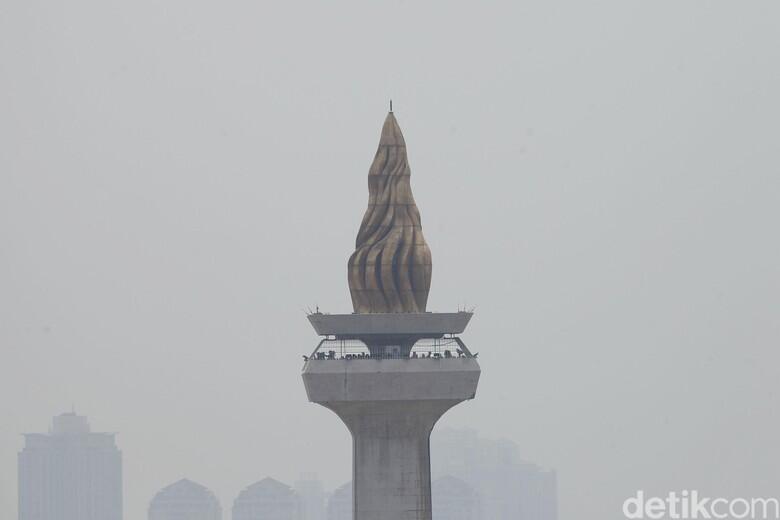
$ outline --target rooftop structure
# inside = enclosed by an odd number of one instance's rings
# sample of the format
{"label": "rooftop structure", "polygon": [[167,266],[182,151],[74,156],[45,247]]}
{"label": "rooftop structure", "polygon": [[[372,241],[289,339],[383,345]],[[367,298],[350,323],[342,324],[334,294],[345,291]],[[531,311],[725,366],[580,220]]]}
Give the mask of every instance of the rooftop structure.
{"label": "rooftop structure", "polygon": [[218,499],[209,489],[202,485],[187,479],[182,479],[164,488],[157,493],[150,503],[148,515],[149,520],[222,520],[222,509]]}
{"label": "rooftop structure", "polygon": [[245,488],[234,501],[232,512],[232,520],[299,520],[301,512],[301,500],[299,496],[291,487],[272,478],[265,478]]}

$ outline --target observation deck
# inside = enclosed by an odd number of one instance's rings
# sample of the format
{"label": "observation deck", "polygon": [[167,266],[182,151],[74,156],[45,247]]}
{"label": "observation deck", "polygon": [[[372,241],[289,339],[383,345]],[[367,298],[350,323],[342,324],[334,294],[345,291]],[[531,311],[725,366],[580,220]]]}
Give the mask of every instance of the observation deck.
{"label": "observation deck", "polygon": [[318,313],[309,315],[309,320],[317,333],[324,336],[310,355],[304,357],[303,377],[309,399],[333,408],[336,403],[379,401],[444,401],[448,406],[474,397],[480,373],[480,369],[476,357],[456,334],[464,331],[473,314],[466,312],[449,313],[348,314],[336,315]]}
{"label": "observation deck", "polygon": [[457,312],[455,313],[394,313],[360,314],[333,314],[313,313],[308,316],[310,322],[317,333],[323,338],[307,360],[364,359],[447,358],[474,357],[458,335],[464,331],[473,314],[469,312]]}

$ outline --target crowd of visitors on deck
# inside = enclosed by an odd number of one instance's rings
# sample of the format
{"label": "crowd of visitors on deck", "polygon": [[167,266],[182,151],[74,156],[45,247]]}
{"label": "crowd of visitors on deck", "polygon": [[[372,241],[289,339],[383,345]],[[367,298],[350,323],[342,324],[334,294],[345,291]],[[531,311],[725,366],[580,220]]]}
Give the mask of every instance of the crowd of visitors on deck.
{"label": "crowd of visitors on deck", "polygon": [[[450,350],[448,349],[441,352],[435,351],[428,351],[422,352],[412,351],[411,354],[404,355],[395,352],[389,353],[371,354],[370,352],[348,353],[339,353],[333,349],[326,352],[317,351],[310,359],[321,360],[348,360],[371,359],[441,359],[468,357],[466,353],[460,349]],[[305,361],[309,360],[310,356],[302,355]]]}

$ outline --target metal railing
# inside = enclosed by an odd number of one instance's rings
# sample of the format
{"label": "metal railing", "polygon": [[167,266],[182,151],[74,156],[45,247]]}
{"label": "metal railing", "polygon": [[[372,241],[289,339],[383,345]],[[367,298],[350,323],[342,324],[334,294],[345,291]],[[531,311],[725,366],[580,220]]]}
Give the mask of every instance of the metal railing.
{"label": "metal railing", "polygon": [[418,340],[412,347],[408,354],[400,347],[388,346],[381,352],[371,352],[364,342],[357,340],[344,340],[332,338],[326,338],[321,341],[310,356],[303,356],[305,360],[349,360],[372,359],[450,359],[464,357],[476,357],[468,349],[460,338],[453,336],[436,339],[426,339]]}

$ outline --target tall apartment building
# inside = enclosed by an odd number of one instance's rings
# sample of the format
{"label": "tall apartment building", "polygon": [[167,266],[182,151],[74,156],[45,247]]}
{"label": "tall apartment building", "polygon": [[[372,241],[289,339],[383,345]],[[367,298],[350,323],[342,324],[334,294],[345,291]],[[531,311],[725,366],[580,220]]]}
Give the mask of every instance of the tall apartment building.
{"label": "tall apartment building", "polygon": [[122,455],[115,443],[115,434],[91,432],[87,418],[71,412],[54,417],[49,433],[29,433],[24,435],[25,446],[18,456],[18,480],[19,520],[122,520]]}
{"label": "tall apartment building", "polygon": [[445,520],[479,520],[481,508],[479,495],[473,488],[461,480],[451,476],[444,476],[432,481],[432,501],[434,518]]}
{"label": "tall apartment building", "polygon": [[293,487],[300,498],[301,503],[300,520],[324,520],[325,516],[325,492],[321,481],[313,474],[304,474],[295,483]]}
{"label": "tall apartment building", "polygon": [[332,492],[328,499],[327,504],[326,520],[352,520],[352,483],[351,481],[344,484]]}
{"label": "tall apartment building", "polygon": [[517,444],[506,440],[492,440],[480,438],[475,430],[442,428],[434,431],[431,439],[432,449],[432,473],[435,478],[454,477],[464,482],[478,493],[480,500],[480,513],[477,518],[484,520],[557,520],[557,480],[555,472],[543,469],[536,465],[521,459]]}

